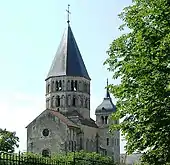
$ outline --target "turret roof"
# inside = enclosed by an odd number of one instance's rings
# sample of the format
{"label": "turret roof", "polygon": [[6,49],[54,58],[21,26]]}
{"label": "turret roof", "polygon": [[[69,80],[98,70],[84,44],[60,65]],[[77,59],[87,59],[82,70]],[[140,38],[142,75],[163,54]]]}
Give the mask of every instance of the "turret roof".
{"label": "turret roof", "polygon": [[[111,113],[116,111],[116,108],[112,101],[111,96],[110,98],[110,94],[108,88],[107,86],[106,90],[106,96],[104,98],[102,103],[97,107],[95,112],[96,114],[99,113],[111,112]],[[108,87],[108,79],[107,81],[107,85]]]}

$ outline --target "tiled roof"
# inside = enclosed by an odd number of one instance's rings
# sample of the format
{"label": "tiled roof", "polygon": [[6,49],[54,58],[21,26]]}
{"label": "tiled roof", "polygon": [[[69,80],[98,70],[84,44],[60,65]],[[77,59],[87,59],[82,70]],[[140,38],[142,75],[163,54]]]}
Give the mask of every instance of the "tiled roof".
{"label": "tiled roof", "polygon": [[69,24],[67,29],[66,29],[59,46],[56,54],[52,63],[50,70],[48,74],[47,79],[51,77],[58,76],[74,76],[83,77],[90,80],[88,73],[83,60],[80,52],[75,39],[72,31],[70,26]]}

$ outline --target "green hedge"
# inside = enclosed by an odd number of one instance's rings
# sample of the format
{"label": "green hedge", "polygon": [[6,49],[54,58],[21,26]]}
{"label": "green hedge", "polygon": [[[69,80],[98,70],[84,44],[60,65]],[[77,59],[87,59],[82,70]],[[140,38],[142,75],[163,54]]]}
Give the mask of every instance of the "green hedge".
{"label": "green hedge", "polygon": [[1,153],[0,158],[0,165],[9,165],[7,164],[14,165],[42,165],[82,165],[86,164],[87,165],[95,164],[96,165],[115,165],[110,157],[105,157],[99,154],[95,153],[89,153],[82,151],[79,152],[77,152],[73,153],[73,152],[66,154],[68,155],[60,154],[51,155],[51,157],[47,158],[41,156],[41,155],[29,153],[11,154],[5,153]]}

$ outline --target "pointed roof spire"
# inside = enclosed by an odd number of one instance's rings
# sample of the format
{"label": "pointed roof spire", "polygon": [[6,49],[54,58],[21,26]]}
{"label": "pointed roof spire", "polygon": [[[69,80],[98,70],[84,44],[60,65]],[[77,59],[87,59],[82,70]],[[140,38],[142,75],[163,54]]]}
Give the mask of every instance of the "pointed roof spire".
{"label": "pointed roof spire", "polygon": [[68,9],[68,22],[67,20],[68,26],[65,31],[59,46],[53,61],[49,72],[47,76],[46,80],[51,77],[62,76],[68,76],[83,77],[89,80],[90,80],[90,78],[86,68],[80,52],[75,39],[69,23],[69,13],[70,15],[69,8]]}
{"label": "pointed roof spire", "polygon": [[106,98],[110,98],[110,95],[108,87],[108,79],[107,77],[107,81],[106,92]]}

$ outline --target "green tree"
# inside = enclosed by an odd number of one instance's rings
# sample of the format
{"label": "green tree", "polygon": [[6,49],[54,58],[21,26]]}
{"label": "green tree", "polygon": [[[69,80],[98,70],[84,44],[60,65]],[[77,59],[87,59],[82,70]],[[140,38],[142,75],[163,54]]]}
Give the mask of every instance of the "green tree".
{"label": "green tree", "polygon": [[15,151],[15,147],[19,147],[18,142],[19,142],[19,138],[17,137],[15,132],[11,132],[6,130],[7,129],[0,129],[0,152],[4,152],[13,153]]}
{"label": "green tree", "polygon": [[130,154],[136,151],[144,153],[142,160],[151,164],[165,164],[170,161],[170,0],[133,0],[132,5],[125,8],[119,16],[123,20],[124,24],[120,26],[120,30],[129,29],[129,33],[125,33],[113,41],[108,51],[108,57],[104,64],[108,65],[109,71],[113,72],[113,78],[122,80],[119,85],[109,85],[108,87],[117,100],[117,112],[112,115],[112,119],[122,119],[123,121],[118,125],[112,125],[110,130],[120,129],[127,142],[126,149],[127,153]]}

